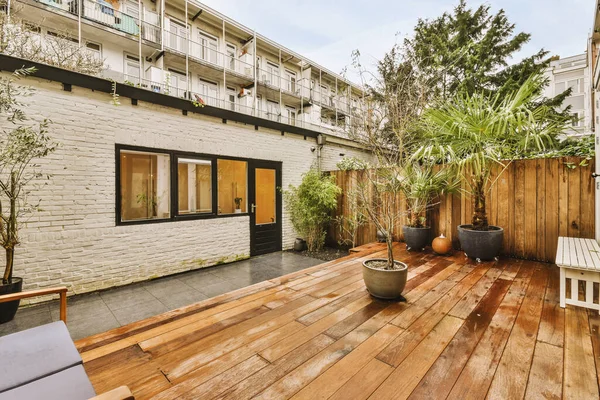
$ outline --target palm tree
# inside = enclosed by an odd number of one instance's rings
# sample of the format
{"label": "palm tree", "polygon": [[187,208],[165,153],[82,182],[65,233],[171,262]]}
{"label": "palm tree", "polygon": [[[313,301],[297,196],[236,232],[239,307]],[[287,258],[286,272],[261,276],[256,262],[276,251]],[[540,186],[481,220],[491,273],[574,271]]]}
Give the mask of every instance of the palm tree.
{"label": "palm tree", "polygon": [[459,182],[450,169],[441,169],[435,172],[431,164],[408,163],[403,171],[402,176],[401,190],[406,200],[409,221],[408,226],[416,228],[423,228],[426,220],[426,211],[433,205],[432,203],[437,196],[444,194],[455,193],[459,186]]}
{"label": "palm tree", "polygon": [[524,157],[533,153],[542,153],[554,147],[557,141],[557,136],[565,131],[569,123],[567,119],[548,106],[536,104],[545,81],[541,75],[535,74],[528,78],[518,90],[501,97],[497,95],[471,94],[459,94],[452,100],[437,107],[428,109],[423,113],[422,126],[425,142],[414,154],[412,158],[449,164],[467,185],[467,190],[472,196],[474,203],[474,212],[472,218],[472,229],[486,232],[489,228],[486,210],[486,193],[493,184],[490,173],[493,166],[499,163],[503,171],[512,160]]}

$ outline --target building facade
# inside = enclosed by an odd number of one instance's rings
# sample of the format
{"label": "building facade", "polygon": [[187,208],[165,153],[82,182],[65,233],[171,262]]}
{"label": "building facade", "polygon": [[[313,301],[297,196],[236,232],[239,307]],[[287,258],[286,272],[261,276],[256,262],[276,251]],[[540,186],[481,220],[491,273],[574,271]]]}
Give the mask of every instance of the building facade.
{"label": "building facade", "polygon": [[335,165],[343,156],[370,157],[344,133],[354,118],[361,118],[362,91],[355,85],[204,6],[193,2],[137,2],[81,0],[11,0],[12,15],[32,22],[40,41],[55,37],[59,28],[76,34],[71,38],[106,65],[100,77],[89,76],[0,54],[1,70],[8,71],[31,65],[38,69],[35,74],[20,81],[36,89],[27,111],[34,120],[51,119],[50,133],[60,147],[39,165],[51,178],[32,187],[30,196],[41,200],[42,211],[35,213],[24,226],[15,259],[16,275],[23,277],[27,288],[67,285],[72,293],[82,293],[242,259],[253,255],[290,248],[296,236],[283,203],[281,189],[300,183],[303,174],[315,165],[326,171],[336,169]]}
{"label": "building facade", "polygon": [[572,119],[571,130],[566,133],[569,135],[588,135],[592,133],[591,90],[591,82],[588,64],[588,57],[586,53],[576,55],[551,61],[546,73],[549,83],[544,93],[545,97],[551,98],[560,94],[566,90],[571,89],[571,94],[567,97],[563,103],[564,107],[570,106]]}

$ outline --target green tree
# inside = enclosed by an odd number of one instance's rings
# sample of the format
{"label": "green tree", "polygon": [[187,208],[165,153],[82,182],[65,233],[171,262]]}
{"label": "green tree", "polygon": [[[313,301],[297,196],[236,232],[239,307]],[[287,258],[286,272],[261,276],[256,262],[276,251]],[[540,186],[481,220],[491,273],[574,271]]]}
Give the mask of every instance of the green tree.
{"label": "green tree", "polygon": [[337,196],[341,193],[341,189],[335,184],[333,176],[326,176],[322,174],[315,168],[311,168],[308,172],[304,174],[301,184],[297,187],[290,185],[288,190],[284,191],[284,197],[290,213],[292,223],[298,234],[302,235],[307,242],[308,251],[318,251],[323,247],[325,240],[326,233],[325,229],[326,225],[331,219],[331,211],[337,206]]}

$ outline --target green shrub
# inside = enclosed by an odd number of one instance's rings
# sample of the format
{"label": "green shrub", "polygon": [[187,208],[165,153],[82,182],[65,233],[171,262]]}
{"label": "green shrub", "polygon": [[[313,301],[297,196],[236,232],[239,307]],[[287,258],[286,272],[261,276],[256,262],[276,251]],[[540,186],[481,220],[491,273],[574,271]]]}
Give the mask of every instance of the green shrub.
{"label": "green shrub", "polygon": [[324,246],[326,232],[325,229],[326,225],[331,219],[330,213],[337,205],[337,196],[341,193],[341,189],[335,184],[333,176],[325,176],[316,170],[312,169],[303,175],[302,183],[297,187],[290,185],[288,190],[284,191],[284,197],[291,216],[291,220],[294,227],[298,234],[302,236],[307,242],[309,251],[318,251]]}

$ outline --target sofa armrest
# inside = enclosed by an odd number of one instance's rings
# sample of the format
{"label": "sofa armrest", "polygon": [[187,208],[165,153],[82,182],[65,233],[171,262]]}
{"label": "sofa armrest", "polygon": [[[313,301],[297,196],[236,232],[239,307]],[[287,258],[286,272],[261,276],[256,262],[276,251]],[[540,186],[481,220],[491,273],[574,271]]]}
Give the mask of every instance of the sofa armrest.
{"label": "sofa armrest", "polygon": [[133,395],[127,386],[120,386],[120,387],[96,396],[89,400],[135,400]]}
{"label": "sofa armrest", "polygon": [[67,313],[67,304],[66,300],[67,288],[65,287],[55,287],[53,288],[48,288],[3,295],[0,296],[0,303],[8,302],[16,300],[20,300],[26,298],[41,296],[52,294],[60,294],[60,319],[66,323]]}

